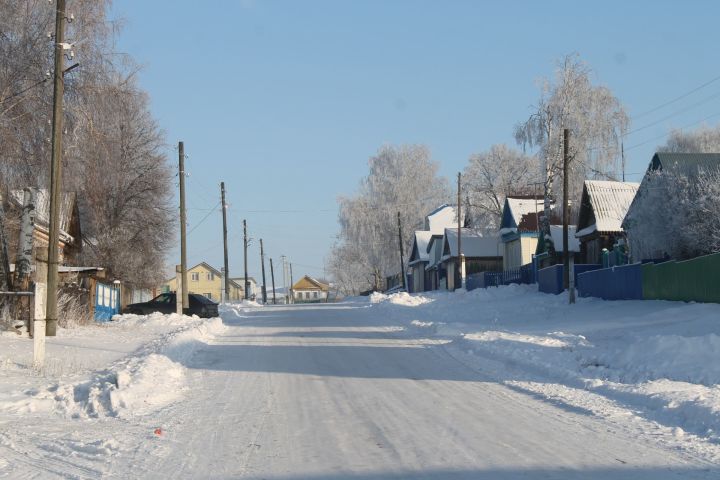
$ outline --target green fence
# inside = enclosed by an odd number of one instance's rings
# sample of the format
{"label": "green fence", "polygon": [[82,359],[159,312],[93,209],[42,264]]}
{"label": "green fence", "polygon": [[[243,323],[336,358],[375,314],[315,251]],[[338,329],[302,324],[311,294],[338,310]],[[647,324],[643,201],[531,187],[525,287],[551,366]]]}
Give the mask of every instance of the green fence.
{"label": "green fence", "polygon": [[642,278],[643,298],[679,301],[713,302],[720,303],[720,253],[718,253],[680,262],[672,261],[656,264],[646,264],[642,266]]}

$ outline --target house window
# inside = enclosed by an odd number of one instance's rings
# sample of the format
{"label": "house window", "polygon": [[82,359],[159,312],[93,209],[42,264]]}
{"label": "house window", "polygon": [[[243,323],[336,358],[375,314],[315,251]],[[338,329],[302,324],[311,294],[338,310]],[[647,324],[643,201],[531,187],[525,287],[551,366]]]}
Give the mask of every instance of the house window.
{"label": "house window", "polygon": [[318,292],[313,292],[313,298],[317,299],[318,297]]}
{"label": "house window", "polygon": [[302,292],[297,292],[296,297],[298,299],[302,299]]}
{"label": "house window", "polygon": [[212,294],[210,293],[205,293],[203,294],[206,298],[211,299],[212,299]]}
{"label": "house window", "polygon": [[191,273],[191,281],[199,281],[199,273],[195,272]]}
{"label": "house window", "polygon": [[212,281],[214,280],[214,273],[207,273],[207,280]]}
{"label": "house window", "polygon": [[306,292],[305,294],[305,298],[308,299],[310,298],[310,292]]}

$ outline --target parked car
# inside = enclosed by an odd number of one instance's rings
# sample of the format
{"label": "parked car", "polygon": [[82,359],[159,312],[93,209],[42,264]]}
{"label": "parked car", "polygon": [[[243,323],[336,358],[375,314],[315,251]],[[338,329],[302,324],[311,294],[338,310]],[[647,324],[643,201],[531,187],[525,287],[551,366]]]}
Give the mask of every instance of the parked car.
{"label": "parked car", "polygon": [[[165,313],[167,314],[176,312],[176,293],[164,293],[147,302],[137,303],[128,305],[122,312],[125,313],[144,315],[155,312]],[[218,316],[218,304],[209,299],[204,296],[196,294],[189,294],[189,308],[185,313],[188,315],[196,315],[202,318],[212,318]]]}

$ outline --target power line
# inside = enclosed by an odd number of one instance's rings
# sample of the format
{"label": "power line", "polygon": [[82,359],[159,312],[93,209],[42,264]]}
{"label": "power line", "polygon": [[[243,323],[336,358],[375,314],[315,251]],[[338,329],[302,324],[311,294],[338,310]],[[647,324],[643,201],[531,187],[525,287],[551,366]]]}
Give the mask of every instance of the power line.
{"label": "power line", "polygon": [[626,137],[630,135],[646,129],[656,125],[677,115],[684,113],[705,103],[716,98],[720,97],[720,92],[716,92],[716,93],[697,102],[689,106],[676,111],[660,119],[644,125],[622,135]]}
{"label": "power line", "polygon": [[633,119],[636,119],[650,114],[676,102],[684,98],[719,80],[720,80],[720,75],[714,78],[691,90],[677,97],[649,110],[642,113],[634,116]]}
{"label": "power line", "polygon": [[216,211],[217,211],[217,207],[222,203],[218,202],[214,208],[204,216],[202,220],[191,229],[187,234],[187,236],[188,236],[207,220],[210,216],[210,215]]}

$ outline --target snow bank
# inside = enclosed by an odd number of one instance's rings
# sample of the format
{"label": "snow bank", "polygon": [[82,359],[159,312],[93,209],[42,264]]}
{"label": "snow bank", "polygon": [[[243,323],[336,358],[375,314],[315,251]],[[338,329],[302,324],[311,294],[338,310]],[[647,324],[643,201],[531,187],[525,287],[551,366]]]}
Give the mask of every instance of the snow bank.
{"label": "snow bank", "polygon": [[112,364],[110,368],[93,374],[89,380],[60,382],[42,390],[31,390],[4,402],[0,402],[0,410],[16,413],[39,411],[54,411],[70,418],[124,417],[149,414],[180,399],[187,388],[185,363],[200,346],[208,343],[225,328],[220,317],[208,320],[174,314],[165,315],[155,313],[147,316],[131,315],[118,316],[108,328],[141,328],[151,325],[178,325],[177,329],[146,344],[138,351]]}
{"label": "snow bank", "polygon": [[396,305],[409,306],[413,307],[432,302],[432,299],[418,295],[412,295],[405,292],[400,292],[388,295],[377,292],[373,292],[369,298],[371,304],[377,304],[387,302]]}
{"label": "snow bank", "polygon": [[441,336],[452,340],[448,348],[508,385],[597,413],[609,412],[607,404],[623,410],[623,415],[637,415],[680,433],[687,432],[713,442],[720,441],[720,305],[653,301],[606,301],[582,298],[574,305],[568,305],[566,295],[541,295],[535,286],[512,285],[457,293],[432,292],[410,312],[400,306],[404,300],[391,301],[392,296],[377,295],[371,302],[385,304],[384,314],[405,322],[421,335]]}

